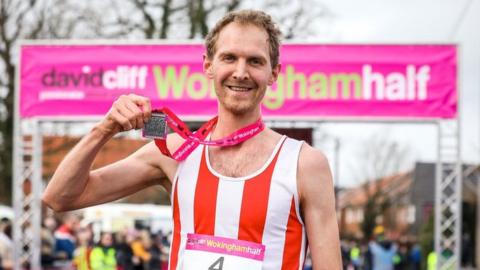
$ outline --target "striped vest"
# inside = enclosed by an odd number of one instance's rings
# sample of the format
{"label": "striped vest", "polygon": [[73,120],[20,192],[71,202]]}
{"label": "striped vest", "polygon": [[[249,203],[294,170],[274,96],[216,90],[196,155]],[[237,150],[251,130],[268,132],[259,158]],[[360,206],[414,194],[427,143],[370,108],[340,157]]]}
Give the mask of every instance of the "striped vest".
{"label": "striped vest", "polygon": [[224,237],[258,243],[265,245],[265,253],[262,270],[302,270],[306,249],[306,239],[304,225],[299,213],[299,201],[296,182],[298,158],[302,142],[284,137],[278,143],[270,157],[263,167],[256,172],[248,176],[236,178],[222,176],[213,170],[209,163],[208,152],[206,146],[200,146],[183,162],[179,165],[173,186],[173,193],[172,200],[174,225],[169,264],[169,270],[182,270],[187,234],[191,233]]}

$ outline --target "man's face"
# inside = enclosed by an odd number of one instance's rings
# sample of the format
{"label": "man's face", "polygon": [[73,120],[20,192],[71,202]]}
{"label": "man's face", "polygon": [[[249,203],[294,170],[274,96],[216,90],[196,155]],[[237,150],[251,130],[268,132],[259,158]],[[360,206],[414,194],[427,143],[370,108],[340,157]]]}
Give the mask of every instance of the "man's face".
{"label": "man's face", "polygon": [[237,115],[241,115],[261,109],[259,105],[264,96],[267,87],[274,83],[280,69],[279,65],[272,69],[269,51],[268,34],[262,29],[253,25],[244,25],[233,22],[224,27],[221,31],[217,40],[215,53],[212,59],[205,57],[204,68],[209,78],[213,80],[216,92],[219,102],[220,110],[225,110]]}

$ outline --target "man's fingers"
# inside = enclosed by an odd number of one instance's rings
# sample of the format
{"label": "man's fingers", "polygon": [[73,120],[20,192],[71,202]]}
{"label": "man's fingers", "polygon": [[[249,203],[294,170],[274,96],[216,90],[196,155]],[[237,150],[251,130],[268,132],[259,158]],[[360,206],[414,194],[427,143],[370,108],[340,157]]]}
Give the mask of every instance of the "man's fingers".
{"label": "man's fingers", "polygon": [[122,128],[122,131],[127,131],[132,129],[133,127],[131,123],[128,118],[123,115],[123,114],[119,109],[115,108],[111,111],[111,116],[116,123]]}
{"label": "man's fingers", "polygon": [[111,109],[106,118],[103,125],[109,130],[116,132],[121,131],[127,131],[133,129],[139,129],[144,127],[144,123],[148,122],[151,116],[151,109],[150,100],[147,98],[132,94],[127,95],[121,95],[113,104]]}
{"label": "man's fingers", "polygon": [[140,107],[143,114],[143,122],[146,123],[150,119],[151,115],[151,110],[152,110],[150,101],[148,98],[140,96],[133,94],[128,95],[128,96],[136,105]]}
{"label": "man's fingers", "polygon": [[125,106],[129,111],[129,119],[135,129],[143,128],[144,124],[143,114],[141,108],[138,107],[135,103],[131,102],[126,102]]}

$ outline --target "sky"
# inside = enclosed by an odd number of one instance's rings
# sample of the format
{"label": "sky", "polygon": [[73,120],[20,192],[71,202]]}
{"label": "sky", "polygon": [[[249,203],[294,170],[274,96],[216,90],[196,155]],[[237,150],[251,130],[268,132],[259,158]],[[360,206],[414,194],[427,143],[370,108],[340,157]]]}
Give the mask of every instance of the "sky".
{"label": "sky", "polygon": [[[320,2],[325,4],[333,14],[333,19],[329,21],[329,31],[322,39],[329,42],[338,43],[378,43],[423,44],[436,43],[458,44],[460,48],[459,53],[460,76],[459,80],[460,92],[461,154],[463,161],[467,163],[480,163],[480,33],[479,29],[480,23],[480,1],[472,0],[449,1],[445,0],[391,0],[387,1],[375,0],[338,1],[332,0],[324,0]],[[359,150],[367,139],[379,134],[384,134],[393,141],[406,146],[410,151],[410,167],[413,161],[435,162],[437,155],[437,128],[431,125],[381,124],[348,124],[330,123],[324,125],[329,134],[340,139],[339,164],[340,178],[340,186],[351,186],[358,183],[352,168],[361,164],[358,157]],[[334,152],[331,147],[325,150],[330,160],[334,160]]]}

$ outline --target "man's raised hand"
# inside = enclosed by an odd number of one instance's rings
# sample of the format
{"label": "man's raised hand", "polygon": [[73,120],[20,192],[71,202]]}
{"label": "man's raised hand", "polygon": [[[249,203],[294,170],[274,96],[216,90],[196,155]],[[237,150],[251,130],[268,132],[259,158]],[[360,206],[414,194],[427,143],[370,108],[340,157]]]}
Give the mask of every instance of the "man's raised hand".
{"label": "man's raised hand", "polygon": [[120,132],[143,128],[145,123],[151,118],[151,106],[150,101],[148,98],[132,94],[127,95],[121,95],[113,104],[109,111],[101,122],[97,126],[104,134],[112,136]]}

